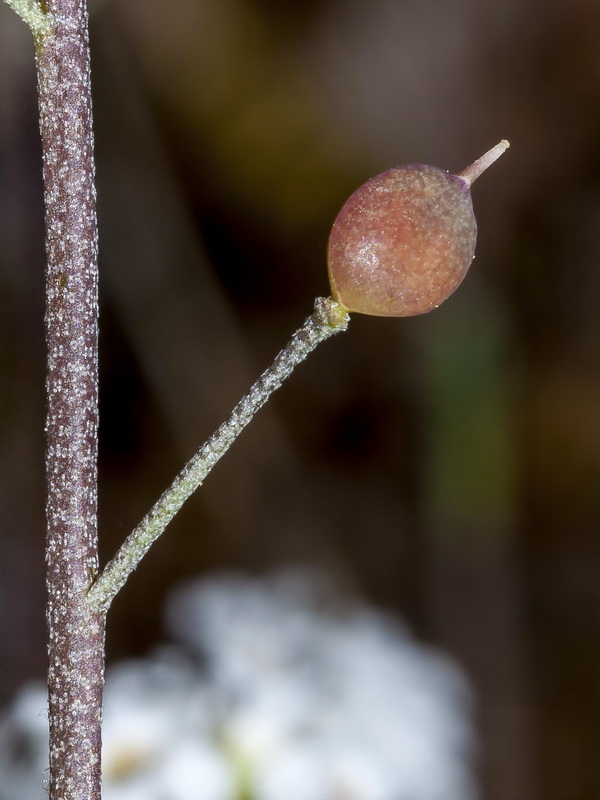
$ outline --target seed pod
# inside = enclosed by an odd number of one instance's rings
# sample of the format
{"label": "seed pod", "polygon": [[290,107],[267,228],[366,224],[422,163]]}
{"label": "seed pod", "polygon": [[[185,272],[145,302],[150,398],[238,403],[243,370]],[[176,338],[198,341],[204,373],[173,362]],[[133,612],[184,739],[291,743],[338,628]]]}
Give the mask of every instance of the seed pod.
{"label": "seed pod", "polygon": [[328,266],[333,298],[349,311],[381,316],[411,316],[427,312],[439,306],[461,283],[474,257],[477,229],[471,201],[470,188],[473,181],[508,148],[509,142],[503,140],[461,173],[454,175],[432,166],[417,164],[395,167],[367,181],[347,201],[333,224],[328,247]]}

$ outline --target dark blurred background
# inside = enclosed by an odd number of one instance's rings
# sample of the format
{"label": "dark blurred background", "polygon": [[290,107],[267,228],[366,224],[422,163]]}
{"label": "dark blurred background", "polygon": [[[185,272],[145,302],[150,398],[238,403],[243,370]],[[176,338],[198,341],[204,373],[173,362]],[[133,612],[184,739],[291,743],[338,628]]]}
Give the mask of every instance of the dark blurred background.
{"label": "dark blurred background", "polygon": [[[476,261],[460,291],[435,313],[403,321],[353,316],[349,331],[319,348],[261,413],[130,580],[109,616],[108,659],[142,654],[161,638],[161,607],[168,588],[185,576],[231,567],[257,572],[288,563],[315,563],[353,583],[371,602],[401,614],[423,640],[447,649],[465,669],[477,691],[481,778],[487,800],[588,800],[599,795],[599,457],[600,453],[598,103],[600,8],[593,0],[452,0],[279,0],[100,0],[90,3],[101,248],[101,550],[104,561],[311,310],[314,296],[328,294],[325,254],[329,226],[346,197],[365,179],[397,163],[425,162],[457,172],[505,136],[513,147],[473,188],[480,233]],[[0,418],[1,426],[0,701],[45,669],[43,561],[43,209],[32,46],[28,32],[8,8],[0,6]]]}

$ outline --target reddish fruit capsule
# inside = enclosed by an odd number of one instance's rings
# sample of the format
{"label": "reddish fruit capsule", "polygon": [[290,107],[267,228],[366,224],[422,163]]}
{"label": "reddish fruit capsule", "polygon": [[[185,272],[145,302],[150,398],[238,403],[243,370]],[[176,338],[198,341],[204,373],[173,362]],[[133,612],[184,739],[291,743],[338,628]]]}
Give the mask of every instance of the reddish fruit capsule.
{"label": "reddish fruit capsule", "polygon": [[349,311],[381,316],[411,316],[427,312],[439,306],[461,283],[474,257],[477,229],[471,201],[470,188],[473,181],[508,148],[509,143],[505,139],[462,172],[455,176],[433,166],[419,164],[395,167],[367,181],[346,202],[335,221],[329,238],[328,261],[333,298]]}

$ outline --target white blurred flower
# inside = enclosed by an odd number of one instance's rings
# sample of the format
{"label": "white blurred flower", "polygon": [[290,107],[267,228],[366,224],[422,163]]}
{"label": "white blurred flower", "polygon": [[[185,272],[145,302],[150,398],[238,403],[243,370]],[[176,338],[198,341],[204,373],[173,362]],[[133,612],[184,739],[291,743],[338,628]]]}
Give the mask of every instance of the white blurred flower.
{"label": "white blurred flower", "polygon": [[43,684],[31,683],[21,689],[7,713],[0,719],[0,799],[11,800],[16,797],[20,800],[36,800],[47,797],[44,788],[47,779],[48,753],[48,742],[47,693]]}
{"label": "white blurred flower", "polygon": [[[464,679],[448,660],[412,640],[403,627],[389,617],[361,606],[344,606],[324,578],[297,571],[261,581],[232,575],[191,583],[173,593],[167,608],[168,625],[179,646],[161,649],[146,660],[121,663],[108,670],[105,693],[103,745],[103,800],[400,800],[472,800],[475,796],[470,759],[469,695]],[[41,800],[47,745],[47,719],[38,713],[45,707],[45,691],[26,687],[0,721],[0,800]]]}
{"label": "white blurred flower", "polygon": [[104,700],[103,751],[103,800],[121,800],[163,798],[170,800],[230,800],[233,792],[233,776],[228,760],[212,738],[208,713],[209,699],[199,674],[175,650],[163,649],[146,661],[123,662],[108,671]]}
{"label": "white blurred flower", "polygon": [[171,631],[205,658],[224,711],[220,726],[230,747],[249,764],[257,800],[354,800],[468,800],[475,796],[470,763],[471,733],[469,717],[469,694],[465,681],[449,660],[411,640],[403,627],[389,617],[362,607],[347,607],[336,614],[321,605],[335,596],[321,577],[303,573],[287,573],[262,582],[235,576],[195,582],[174,592],[166,613]]}

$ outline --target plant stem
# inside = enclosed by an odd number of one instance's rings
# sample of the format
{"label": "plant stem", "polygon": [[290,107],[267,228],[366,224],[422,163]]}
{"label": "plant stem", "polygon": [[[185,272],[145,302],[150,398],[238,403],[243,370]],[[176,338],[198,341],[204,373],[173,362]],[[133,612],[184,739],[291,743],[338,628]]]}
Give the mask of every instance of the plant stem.
{"label": "plant stem", "polygon": [[50,32],[51,25],[49,16],[42,9],[41,5],[35,0],[5,0],[6,4],[14,10],[29,27],[36,37],[44,34]]}
{"label": "plant stem", "polygon": [[161,534],[188,498],[201,484],[211,470],[258,411],[295,368],[318,344],[336,333],[346,329],[348,324],[348,314],[340,305],[330,299],[318,298],[315,303],[315,309],[270,366],[253,385],[248,393],[233,410],[227,421],[223,423],[187,464],[142,521],[127,538],[114,558],[106,567],[89,592],[87,601],[91,607],[103,611],[107,610],[114,597],[137,566],[152,544]]}
{"label": "plant stem", "polygon": [[100,800],[101,708],[104,665],[104,615],[83,601],[97,570],[97,438],[98,416],[97,387],[98,352],[97,243],[87,9],[85,0],[45,0],[49,29],[35,37],[44,182],[47,266],[46,283],[47,404],[47,539],[46,546],[49,644],[50,800]]}

